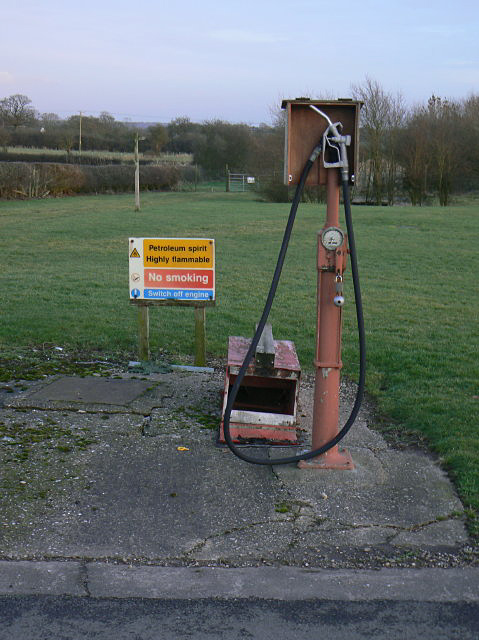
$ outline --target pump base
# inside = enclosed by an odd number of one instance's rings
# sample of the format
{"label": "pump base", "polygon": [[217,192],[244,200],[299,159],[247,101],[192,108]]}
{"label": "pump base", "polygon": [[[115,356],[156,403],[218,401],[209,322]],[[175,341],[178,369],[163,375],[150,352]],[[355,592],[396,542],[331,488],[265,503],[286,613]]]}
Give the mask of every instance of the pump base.
{"label": "pump base", "polygon": [[329,451],[324,454],[308,460],[301,460],[297,466],[301,469],[327,469],[350,470],[355,468],[351,455],[347,449],[339,449],[336,445]]}

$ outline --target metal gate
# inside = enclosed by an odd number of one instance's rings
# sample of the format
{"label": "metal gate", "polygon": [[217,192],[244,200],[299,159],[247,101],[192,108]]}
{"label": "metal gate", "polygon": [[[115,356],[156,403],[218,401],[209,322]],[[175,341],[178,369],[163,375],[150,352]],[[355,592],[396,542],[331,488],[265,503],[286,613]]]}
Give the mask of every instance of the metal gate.
{"label": "metal gate", "polygon": [[255,188],[256,181],[254,177],[247,174],[232,173],[228,173],[228,191],[233,192],[244,192]]}

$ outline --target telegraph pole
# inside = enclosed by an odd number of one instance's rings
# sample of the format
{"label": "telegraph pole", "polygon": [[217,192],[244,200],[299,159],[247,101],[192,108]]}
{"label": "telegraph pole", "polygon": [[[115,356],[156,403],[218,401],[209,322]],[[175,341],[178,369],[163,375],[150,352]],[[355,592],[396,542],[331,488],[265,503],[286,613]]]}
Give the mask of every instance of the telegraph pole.
{"label": "telegraph pole", "polygon": [[139,181],[139,136],[138,131],[135,135],[135,148],[134,152],[135,168],[135,211],[140,211],[140,204]]}
{"label": "telegraph pole", "polygon": [[80,111],[79,126],[79,155],[81,159],[82,149],[82,111]]}
{"label": "telegraph pole", "polygon": [[140,200],[139,177],[139,140],[145,140],[145,137],[140,137],[138,132],[136,132],[135,137],[134,159],[135,163],[135,206],[134,210],[139,212],[140,208]]}

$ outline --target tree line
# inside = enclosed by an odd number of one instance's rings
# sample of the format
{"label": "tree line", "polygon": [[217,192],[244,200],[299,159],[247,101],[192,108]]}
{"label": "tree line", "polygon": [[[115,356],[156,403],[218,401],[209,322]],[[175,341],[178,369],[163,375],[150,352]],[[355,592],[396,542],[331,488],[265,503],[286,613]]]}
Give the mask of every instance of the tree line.
{"label": "tree line", "polygon": [[[451,100],[432,95],[426,104],[407,106],[401,94],[392,94],[385,91],[378,82],[366,77],[362,83],[351,87],[352,97],[363,102],[360,119],[360,168],[354,197],[371,204],[391,204],[406,200],[419,206],[435,196],[443,207],[449,203],[451,194],[479,189],[479,96],[475,94],[460,100]],[[157,154],[161,152],[188,153],[207,177],[223,177],[226,170],[250,173],[281,185],[284,151],[284,113],[279,109],[274,112],[274,123],[257,126],[234,124],[218,119],[197,123],[184,116],[165,124],[158,123],[141,130],[140,148],[144,153]],[[134,135],[139,131],[134,124],[117,121],[106,111],[98,117],[76,115],[63,120],[53,113],[38,114],[27,96],[17,94],[0,100],[0,147],[18,146],[63,149],[68,153],[78,148],[80,127],[82,150],[132,151]],[[287,197],[287,189],[280,189],[282,197]]]}
{"label": "tree line", "polygon": [[254,127],[244,124],[232,124],[218,119],[196,124],[186,117],[179,117],[166,124],[159,123],[140,128],[134,123],[120,122],[107,112],[101,113],[99,117],[87,116],[79,114],[62,120],[56,113],[37,113],[27,96],[16,94],[0,100],[0,149],[20,146],[64,150],[67,154],[79,148],[81,138],[82,151],[98,150],[132,152],[135,134],[140,133],[140,150],[147,154],[157,154],[161,152],[184,153],[192,154],[194,163],[201,167],[208,177],[224,176],[227,165],[232,171],[269,172],[281,169],[283,157],[283,135],[278,127],[265,125]]}
{"label": "tree line", "polygon": [[463,100],[451,100],[432,95],[426,103],[407,107],[401,94],[394,95],[385,91],[376,81],[366,77],[364,84],[352,86],[353,97],[364,102],[361,110],[360,187],[366,201],[378,204],[386,202],[390,205],[405,197],[414,205],[421,205],[432,195],[437,196],[440,204],[446,206],[449,202],[451,194],[479,189],[479,96],[473,94]]}

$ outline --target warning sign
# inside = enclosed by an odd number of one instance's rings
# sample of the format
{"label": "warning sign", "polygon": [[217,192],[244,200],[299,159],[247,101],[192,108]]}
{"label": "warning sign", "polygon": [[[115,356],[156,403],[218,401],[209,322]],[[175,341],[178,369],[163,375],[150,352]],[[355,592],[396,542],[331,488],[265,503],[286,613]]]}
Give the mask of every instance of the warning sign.
{"label": "warning sign", "polygon": [[213,239],[193,238],[129,238],[130,274],[130,299],[166,301],[215,301],[215,245]]}

